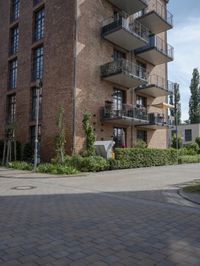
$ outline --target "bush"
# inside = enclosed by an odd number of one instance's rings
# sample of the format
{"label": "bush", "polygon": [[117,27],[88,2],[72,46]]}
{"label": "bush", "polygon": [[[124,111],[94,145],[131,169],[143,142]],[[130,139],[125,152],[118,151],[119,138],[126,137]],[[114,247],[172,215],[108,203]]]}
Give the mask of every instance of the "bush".
{"label": "bush", "polygon": [[171,165],[177,162],[177,153],[175,149],[139,149],[131,148],[129,149],[116,149],[115,151],[115,155],[116,161],[114,160],[109,160],[110,165],[110,169],[123,169],[132,168],[147,167],[156,166]]}
{"label": "bush", "polygon": [[196,137],[195,141],[197,144],[200,150],[200,137]]}
{"label": "bush", "polygon": [[[171,147],[175,149],[177,148],[177,145],[179,150],[182,146],[182,139],[180,135],[179,134],[177,138],[175,133],[172,138],[172,140]],[[177,143],[177,139],[178,141],[178,146]]]}
{"label": "bush", "polygon": [[43,173],[58,174],[64,174],[68,175],[71,174],[75,174],[79,172],[74,168],[70,166],[68,166],[61,164],[53,164],[47,163],[45,164],[40,164],[37,168],[37,172]]}
{"label": "bush", "polygon": [[70,164],[71,165],[80,171],[85,172],[95,172],[107,170],[109,169],[109,164],[107,160],[106,160],[102,157],[98,156],[82,157],[78,155],[79,156],[73,156],[69,162]]}
{"label": "bush", "polygon": [[8,165],[8,167],[19,170],[25,170],[29,171],[33,170],[33,165],[29,163],[25,162],[21,161],[23,162],[16,161],[14,162],[10,162]]}
{"label": "bush", "polygon": [[146,142],[142,140],[138,140],[135,146],[133,147],[135,148],[142,149],[147,148],[147,143]]}
{"label": "bush", "polygon": [[199,148],[197,144],[195,143],[191,143],[193,144],[188,144],[184,145],[184,147],[179,150],[179,155],[181,156],[190,155],[194,155],[198,154]]}
{"label": "bush", "polygon": [[200,155],[189,156],[189,155],[187,156],[180,156],[178,160],[179,164],[183,164],[196,163],[200,163]]}

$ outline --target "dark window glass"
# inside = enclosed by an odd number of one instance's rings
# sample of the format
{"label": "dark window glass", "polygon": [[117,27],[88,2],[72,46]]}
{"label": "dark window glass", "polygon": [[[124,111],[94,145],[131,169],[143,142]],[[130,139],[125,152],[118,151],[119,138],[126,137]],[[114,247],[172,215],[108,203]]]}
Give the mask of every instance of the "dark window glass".
{"label": "dark window glass", "polygon": [[20,0],[12,0],[11,5],[11,21],[14,21],[18,19],[19,18],[20,10]]}
{"label": "dark window glass", "polygon": [[114,60],[123,59],[127,58],[126,57],[126,54],[125,53],[118,50],[114,49],[113,56]]}
{"label": "dark window glass", "polygon": [[138,96],[137,95],[136,102],[136,106],[139,108],[146,108],[147,106],[147,98],[146,97]]}
{"label": "dark window glass", "polygon": [[125,91],[118,89],[114,89],[113,98],[113,109],[116,110],[121,110],[123,109],[123,105],[125,102]]}
{"label": "dark window glass", "polygon": [[10,95],[9,97],[8,95],[7,102],[7,123],[10,124],[15,122],[16,114],[16,95]]}
{"label": "dark window glass", "polygon": [[19,40],[19,30],[18,26],[16,27],[11,29],[11,51],[10,49],[11,54],[14,54],[18,52]]}
{"label": "dark window glass", "polygon": [[137,130],[137,140],[142,140],[147,143],[147,131],[141,130]]}
{"label": "dark window glass", "polygon": [[43,1],[41,0],[33,0],[33,4],[34,6],[40,3],[41,2]]}
{"label": "dark window glass", "polygon": [[35,13],[35,27],[34,36],[34,40],[37,41],[43,38],[44,36],[44,23],[45,15],[44,8],[40,10]]}
{"label": "dark window glass", "polygon": [[114,147],[116,148],[120,147],[118,148],[122,148],[126,147],[126,129],[124,128],[114,128],[113,131],[113,141],[115,141],[115,145]]}
{"label": "dark window glass", "polygon": [[36,49],[33,52],[33,80],[42,79],[43,75],[43,47],[40,47]]}
{"label": "dark window glass", "polygon": [[16,89],[17,85],[17,60],[15,59],[16,60],[12,60],[9,64],[10,71],[9,80],[9,89]]}
{"label": "dark window glass", "polygon": [[190,129],[186,129],[185,132],[185,141],[192,141],[192,130]]}
{"label": "dark window glass", "polygon": [[[36,111],[37,95],[37,90],[38,89],[34,88],[32,90],[32,103],[31,118],[33,121],[36,120]],[[41,87],[39,94],[40,92],[39,97],[39,119],[43,118],[42,117],[42,89]]]}

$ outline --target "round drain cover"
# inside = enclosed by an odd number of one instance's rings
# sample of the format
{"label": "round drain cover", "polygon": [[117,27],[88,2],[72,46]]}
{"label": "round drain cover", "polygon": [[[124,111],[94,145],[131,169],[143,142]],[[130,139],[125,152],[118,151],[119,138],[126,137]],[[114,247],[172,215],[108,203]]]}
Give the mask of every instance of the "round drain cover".
{"label": "round drain cover", "polygon": [[11,188],[14,190],[30,190],[35,188],[37,187],[31,186],[18,186],[16,187]]}

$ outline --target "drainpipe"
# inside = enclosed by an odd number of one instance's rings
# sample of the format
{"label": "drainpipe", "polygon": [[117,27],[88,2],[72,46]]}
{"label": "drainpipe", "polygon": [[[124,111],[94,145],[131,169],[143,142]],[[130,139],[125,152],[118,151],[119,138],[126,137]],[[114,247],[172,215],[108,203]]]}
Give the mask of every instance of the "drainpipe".
{"label": "drainpipe", "polygon": [[74,155],[76,151],[76,97],[77,79],[77,47],[78,29],[78,5],[77,1],[79,0],[75,0],[74,7],[75,8],[74,12],[75,18],[75,22],[73,34],[73,89],[72,94],[73,116],[73,133],[72,150],[72,154]]}

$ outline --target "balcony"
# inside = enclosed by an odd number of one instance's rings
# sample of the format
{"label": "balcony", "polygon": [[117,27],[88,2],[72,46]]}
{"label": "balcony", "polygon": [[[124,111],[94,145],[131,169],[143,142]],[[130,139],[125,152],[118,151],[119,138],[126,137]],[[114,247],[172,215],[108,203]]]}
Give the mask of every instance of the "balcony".
{"label": "balcony", "polygon": [[112,17],[103,22],[102,34],[103,38],[122,48],[128,50],[126,51],[131,51],[138,48],[148,44],[149,38],[149,30],[139,22],[137,21],[131,21],[131,18],[126,19],[120,16],[117,20]]}
{"label": "balcony", "polygon": [[103,123],[108,123],[113,124],[130,126],[133,125],[143,125],[149,123],[148,119],[147,110],[144,108],[137,108],[132,105],[122,104],[123,105],[119,108],[115,108],[111,102],[104,106],[101,111],[101,119]]}
{"label": "balcony", "polygon": [[173,88],[174,86],[172,82],[168,81],[161,77],[156,75],[150,75],[148,79],[148,84],[145,84],[140,86],[134,91],[139,92],[154,98],[160,97],[167,96],[172,93],[173,93]]}
{"label": "balcony", "polygon": [[124,59],[119,59],[101,66],[101,76],[103,79],[127,88],[135,88],[147,82],[147,75],[144,69],[141,67],[131,62]]}
{"label": "balcony", "polygon": [[129,14],[130,15],[135,13],[147,7],[148,3],[148,0],[108,0],[109,2],[121,10],[122,10]]}
{"label": "balcony", "polygon": [[148,122],[147,124],[139,125],[137,126],[147,129],[155,130],[158,129],[165,129],[169,126],[168,123],[168,122],[164,115],[159,113],[148,113]]}
{"label": "balcony", "polygon": [[149,39],[149,43],[148,45],[141,48],[135,50],[135,54],[139,57],[153,65],[158,65],[170,62],[171,61],[173,61],[174,57],[174,48],[168,44],[168,43],[157,36],[151,36]]}
{"label": "balcony", "polygon": [[151,4],[146,8],[142,11],[140,11],[134,16],[136,16],[138,21],[142,23],[143,25],[147,27],[148,25],[149,30],[154,34],[158,34],[162,32],[164,32],[172,28],[173,28],[173,16],[167,9],[165,5],[160,2],[160,1],[157,0]]}

